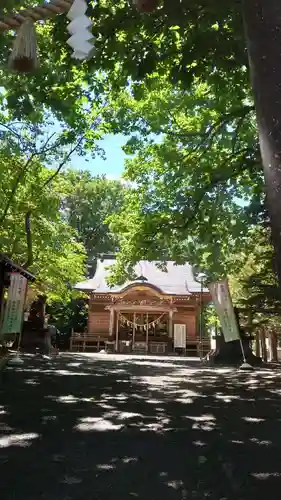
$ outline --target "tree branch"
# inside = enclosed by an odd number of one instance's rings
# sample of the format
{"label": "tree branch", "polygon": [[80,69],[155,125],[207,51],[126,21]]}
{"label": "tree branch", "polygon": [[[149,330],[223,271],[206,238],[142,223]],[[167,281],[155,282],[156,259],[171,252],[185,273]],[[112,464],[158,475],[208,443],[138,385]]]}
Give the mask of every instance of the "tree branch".
{"label": "tree branch", "polygon": [[[56,170],[42,186],[43,188],[50,184],[54,178],[58,175],[61,170],[71,156],[78,148],[85,138],[86,137],[86,133],[82,134],[76,143],[73,147],[66,155]],[[97,114],[93,121],[91,126],[90,129],[92,129],[95,122],[101,113],[101,109]],[[105,104],[102,108],[103,109],[105,108]]]}
{"label": "tree branch", "polygon": [[33,153],[20,170],[13,187],[3,213],[0,219],[0,224],[1,226],[4,222],[12,202],[18,187],[18,186],[22,179],[27,169],[27,168],[32,161],[35,155]]}
{"label": "tree branch", "polygon": [[63,167],[71,156],[80,145],[84,139],[85,137],[85,133],[84,135],[80,137],[75,146],[67,153],[62,161],[59,165],[55,172],[45,181],[42,187],[44,188],[45,187],[51,183],[53,179],[57,176]]}
{"label": "tree branch", "polygon": [[27,260],[25,264],[23,266],[24,268],[28,268],[32,265],[33,261],[32,241],[31,225],[30,221],[31,217],[31,210],[29,210],[25,215],[25,229],[26,233],[27,253]]}
{"label": "tree branch", "polygon": [[[240,168],[237,170],[234,169],[228,176],[223,177],[214,175],[210,182],[206,185],[201,188],[200,193],[198,198],[195,202],[195,206],[192,214],[188,218],[183,225],[175,227],[177,229],[186,229],[195,219],[197,215],[200,206],[205,196],[211,189],[220,184],[234,178],[239,174],[242,174],[245,170],[249,170],[249,164],[246,160],[246,162],[240,163]],[[240,151],[239,153],[244,153],[244,157],[246,156],[250,149],[246,148]],[[224,164],[228,163],[231,156],[236,156],[238,153],[233,154],[228,156]],[[254,161],[250,168],[254,168],[258,163]],[[183,214],[184,216],[186,211],[184,211]],[[222,172],[223,170],[223,164],[222,167]]]}

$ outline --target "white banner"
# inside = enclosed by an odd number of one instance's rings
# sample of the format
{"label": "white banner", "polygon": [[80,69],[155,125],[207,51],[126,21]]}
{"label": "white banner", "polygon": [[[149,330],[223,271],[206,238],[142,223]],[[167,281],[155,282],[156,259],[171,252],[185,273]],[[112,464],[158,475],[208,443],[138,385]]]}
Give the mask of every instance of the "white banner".
{"label": "white banner", "polygon": [[174,327],[174,348],[182,348],[186,349],[186,325],[184,324],[175,324]]}
{"label": "white banner", "polygon": [[5,309],[3,322],[1,330],[1,336],[11,333],[20,333],[22,327],[24,307],[26,295],[27,285],[27,279],[19,273],[13,272],[10,276],[10,285],[8,291],[8,297]]}
{"label": "white banner", "polygon": [[228,282],[227,278],[218,282],[213,283],[209,284],[209,288],[216,311],[220,322],[224,337],[226,343],[228,342],[240,339],[239,331],[236,319],[229,290]]}

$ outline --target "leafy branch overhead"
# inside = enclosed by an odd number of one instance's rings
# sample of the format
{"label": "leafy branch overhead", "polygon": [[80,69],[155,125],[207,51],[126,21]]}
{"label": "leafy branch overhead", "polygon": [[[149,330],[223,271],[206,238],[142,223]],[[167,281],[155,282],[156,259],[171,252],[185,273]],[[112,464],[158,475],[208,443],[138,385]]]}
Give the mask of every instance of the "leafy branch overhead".
{"label": "leafy branch overhead", "polygon": [[[157,260],[173,259],[178,262],[186,260],[212,270],[215,275],[219,276],[225,273],[234,251],[246,244],[251,225],[252,207],[263,204],[264,191],[260,157],[252,103],[246,89],[242,102],[231,85],[218,98],[213,87],[197,80],[188,91],[184,92],[169,84],[166,78],[155,77],[148,90],[144,84],[137,100],[128,88],[112,104],[116,112],[111,124],[116,131],[125,130],[130,137],[124,149],[132,157],[126,161],[125,178],[135,187],[128,192],[124,211],[110,218],[113,230],[122,237],[121,251],[118,255],[119,262],[118,267],[120,273],[126,272],[126,266],[142,258]],[[113,277],[119,279],[118,273]]]}
{"label": "leafy branch overhead", "polygon": [[[66,143],[64,130],[61,134],[49,134],[46,139],[41,131],[23,123],[17,124],[9,122],[5,130],[9,127],[9,132],[2,135],[0,147],[0,186],[1,190],[0,217],[1,222],[0,241],[2,251],[22,265],[31,269],[37,276],[36,284],[37,290],[46,292],[50,300],[67,300],[72,294],[69,284],[73,285],[85,277],[87,259],[101,251],[106,252],[115,250],[116,240],[110,233],[103,219],[114,212],[122,199],[122,184],[104,179],[96,179],[86,172],[82,173],[66,170],[71,154],[84,144],[86,140],[84,133],[78,137],[73,145]],[[84,200],[88,200],[88,205],[83,214],[83,222],[88,228],[88,235],[96,233],[96,238],[89,241],[85,240],[81,231],[73,222],[74,213],[82,212]],[[93,153],[100,148],[93,146]],[[100,200],[96,197],[100,189]],[[88,224],[84,217],[88,218]],[[51,163],[52,167],[47,166]]]}
{"label": "leafy branch overhead", "polygon": [[[65,15],[38,26],[38,42],[41,65],[39,70],[31,76],[19,78],[2,67],[0,103],[6,111],[6,121],[16,120],[41,131],[45,125],[62,128],[63,134],[55,149],[57,156],[36,157],[36,162],[53,167],[49,177],[43,176],[45,184],[52,189],[62,182],[61,162],[77,143],[79,155],[101,153],[96,141],[107,134],[124,133],[128,139],[124,150],[127,155],[125,179],[131,187],[125,190],[118,182],[110,185],[104,178],[92,185],[83,175],[71,179],[71,189],[62,201],[63,221],[75,228],[75,240],[86,247],[89,261],[94,260],[100,251],[120,249],[113,279],[122,280],[134,262],[140,258],[185,261],[210,269],[214,276],[220,276],[238,265],[233,255],[248,248],[255,224],[263,223],[264,207],[264,186],[253,103],[249,80],[248,61],[242,19],[240,1],[163,0],[157,10],[149,15],[142,14],[126,0],[89,1],[88,15],[93,19],[96,50],[94,57],[82,64],[75,64],[66,43],[67,33]],[[7,33],[1,39],[3,59],[7,56],[12,42],[12,33]],[[7,131],[5,138],[7,148],[10,137]],[[25,187],[26,173],[20,185]],[[96,221],[97,199],[100,204]],[[116,213],[111,207],[116,202]]]}

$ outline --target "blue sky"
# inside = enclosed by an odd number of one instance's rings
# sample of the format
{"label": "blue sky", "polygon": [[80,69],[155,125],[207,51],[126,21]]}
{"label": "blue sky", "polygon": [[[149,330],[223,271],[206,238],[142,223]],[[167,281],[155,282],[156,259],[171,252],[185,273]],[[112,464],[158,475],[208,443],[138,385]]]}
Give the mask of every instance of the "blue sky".
{"label": "blue sky", "polygon": [[89,161],[74,154],[71,160],[71,166],[76,169],[89,170],[94,175],[106,175],[108,178],[113,179],[119,178],[122,174],[124,170],[124,161],[126,157],[125,153],[122,151],[122,147],[126,142],[128,138],[121,135],[107,135],[102,141],[98,141],[98,145],[104,149],[106,157],[106,161],[97,156],[95,159],[89,158]]}

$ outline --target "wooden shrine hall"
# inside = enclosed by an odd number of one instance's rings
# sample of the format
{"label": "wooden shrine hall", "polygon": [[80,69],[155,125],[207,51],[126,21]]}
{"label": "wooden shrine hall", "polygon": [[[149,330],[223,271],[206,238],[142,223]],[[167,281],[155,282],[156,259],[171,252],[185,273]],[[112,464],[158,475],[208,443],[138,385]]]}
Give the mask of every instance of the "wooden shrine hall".
{"label": "wooden shrine hall", "polygon": [[210,349],[210,342],[208,338],[199,338],[198,318],[201,305],[211,301],[208,289],[202,289],[200,283],[196,282],[193,275],[191,266],[187,264],[178,266],[171,262],[167,262],[166,271],[161,271],[155,262],[141,261],[135,267],[135,276],[132,280],[119,287],[110,288],[107,284],[107,277],[110,272],[110,267],[115,261],[111,259],[98,260],[97,270],[94,278],[77,284],[75,288],[89,294],[88,330],[84,333],[72,333],[70,346],[71,350],[92,350],[99,351],[103,349],[112,352],[126,352],[160,354],[172,353],[179,350],[190,355],[198,355],[201,348],[201,355],[206,354]]}

